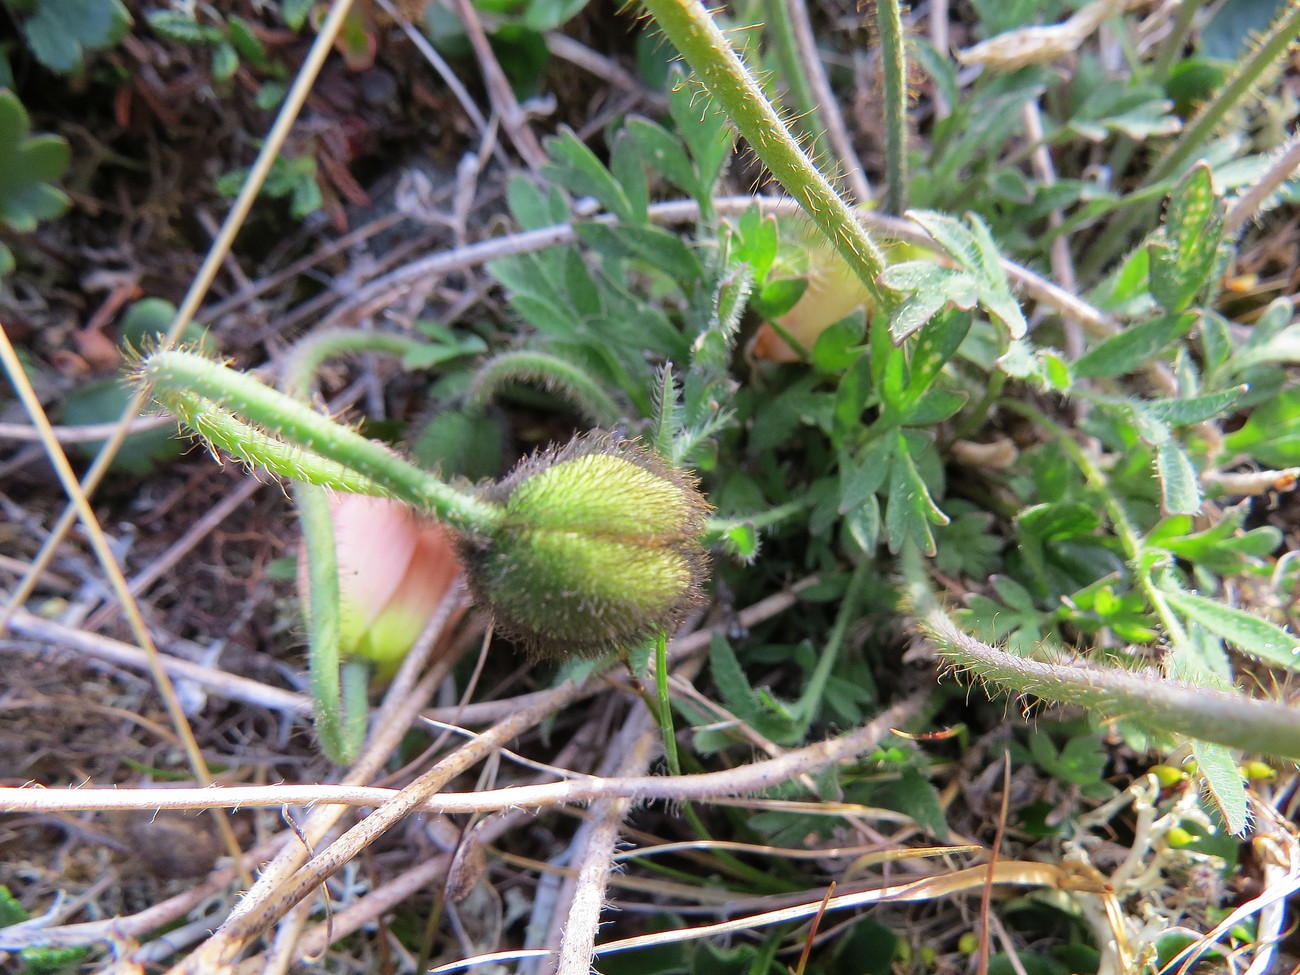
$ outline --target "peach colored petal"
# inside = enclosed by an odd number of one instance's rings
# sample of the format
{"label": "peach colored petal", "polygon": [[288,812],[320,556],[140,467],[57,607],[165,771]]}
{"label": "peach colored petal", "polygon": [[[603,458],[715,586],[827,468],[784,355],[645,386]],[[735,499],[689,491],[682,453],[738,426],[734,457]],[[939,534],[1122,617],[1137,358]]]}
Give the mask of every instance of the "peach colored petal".
{"label": "peach colored petal", "polygon": [[380,677],[389,676],[416,640],[459,574],[460,568],[449,533],[439,525],[428,525],[418,528],[413,552],[404,575],[379,617],[372,623],[361,644],[360,652],[378,665]]}

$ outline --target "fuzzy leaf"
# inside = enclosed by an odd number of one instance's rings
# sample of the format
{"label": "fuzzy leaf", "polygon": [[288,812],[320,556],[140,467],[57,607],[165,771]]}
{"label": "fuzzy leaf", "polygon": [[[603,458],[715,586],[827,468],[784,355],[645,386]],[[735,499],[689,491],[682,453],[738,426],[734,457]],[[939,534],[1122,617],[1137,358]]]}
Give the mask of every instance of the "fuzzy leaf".
{"label": "fuzzy leaf", "polygon": [[1158,444],[1156,448],[1156,465],[1162,493],[1162,507],[1167,514],[1195,514],[1201,508],[1201,495],[1197,473],[1188,455],[1176,441],[1170,439]]}
{"label": "fuzzy leaf", "polygon": [[928,392],[938,374],[951,359],[964,339],[971,326],[972,316],[963,312],[953,312],[935,318],[923,328],[912,347],[909,368],[908,398],[915,402]]}
{"label": "fuzzy leaf", "polygon": [[1185,313],[1181,315],[1168,315],[1129,328],[1103,340],[1074,362],[1074,371],[1077,376],[1085,378],[1097,378],[1118,376],[1134,370],[1157,355],[1170,343],[1190,330],[1196,318],[1193,314]]}
{"label": "fuzzy leaf", "polygon": [[895,438],[885,436],[872,440],[857,463],[844,467],[841,471],[841,498],[838,513],[845,514],[855,510],[872,498],[883,484],[890,469],[893,454],[898,442]]}
{"label": "fuzzy leaf", "polygon": [[1219,201],[1214,191],[1208,164],[1202,162],[1193,168],[1181,179],[1172,192],[1163,227],[1149,244],[1151,292],[1170,313],[1186,309],[1207,284],[1215,266],[1222,229]]}
{"label": "fuzzy leaf", "polygon": [[929,524],[947,525],[949,520],[933,501],[928,487],[916,467],[905,438],[898,434],[890,476],[890,489],[885,521],[890,551],[897,553],[908,540],[913,541],[924,554],[933,557],[936,545]]}
{"label": "fuzzy leaf", "polygon": [[1257,408],[1242,427],[1227,436],[1225,446],[1229,453],[1245,453],[1261,463],[1277,467],[1288,467],[1300,464],[1300,388],[1293,388],[1284,391]]}
{"label": "fuzzy leaf", "polygon": [[974,285],[980,304],[994,317],[1006,326],[1012,338],[1021,338],[1027,333],[1027,325],[1001,264],[999,251],[986,224],[974,212],[968,215],[970,229],[954,218],[934,211],[910,210],[906,215],[922,226],[960,265],[974,277]]}
{"label": "fuzzy leaf", "polygon": [[542,169],[548,177],[575,194],[594,197],[606,210],[626,222],[635,222],[636,216],[632,203],[621,185],[588,147],[569,128],[562,128],[560,134],[547,140],[546,147],[553,160]]}
{"label": "fuzzy leaf", "polygon": [[1244,834],[1249,822],[1248,804],[1244,781],[1230,750],[1221,745],[1195,739],[1191,742],[1193,753],[1211,799],[1222,815],[1229,832],[1235,835]]}
{"label": "fuzzy leaf", "polygon": [[683,143],[657,123],[641,117],[630,117],[627,122],[627,130],[641,152],[643,158],[654,170],[683,191],[692,195],[697,191],[698,178]]}
{"label": "fuzzy leaf", "polygon": [[1228,413],[1233,405],[1250,387],[1242,386],[1216,393],[1184,398],[1154,400],[1143,403],[1143,409],[1173,427],[1192,425],[1221,417]]}
{"label": "fuzzy leaf", "polygon": [[698,177],[693,194],[702,204],[709,199],[729,157],[734,139],[733,129],[726,116],[712,97],[700,97],[701,86],[695,78],[687,78],[679,73],[670,79],[670,113],[678,131],[686,143]]}
{"label": "fuzzy leaf", "polygon": [[1240,650],[1265,662],[1293,670],[1300,669],[1300,641],[1280,627],[1248,612],[1196,594],[1179,591],[1167,591],[1165,597],[1175,610],[1236,646]]}
{"label": "fuzzy leaf", "polygon": [[889,332],[897,345],[920,329],[946,306],[968,311],[979,302],[975,279],[965,271],[944,267],[928,262],[915,261],[890,265],[881,275],[880,282],[890,289],[909,295],[892,313]]}

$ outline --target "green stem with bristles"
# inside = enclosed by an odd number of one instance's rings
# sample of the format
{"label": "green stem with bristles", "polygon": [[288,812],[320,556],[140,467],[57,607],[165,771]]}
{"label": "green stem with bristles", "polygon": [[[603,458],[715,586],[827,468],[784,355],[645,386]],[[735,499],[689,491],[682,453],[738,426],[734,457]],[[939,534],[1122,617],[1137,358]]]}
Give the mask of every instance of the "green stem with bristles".
{"label": "green stem with bristles", "polygon": [[885,257],[842,198],[805,153],[700,0],[643,0],[643,5],[680,52],[767,168],[803,209],[858,276],[880,307],[888,308],[894,305],[893,295],[876,281],[885,266]]}
{"label": "green stem with bristles", "polygon": [[373,352],[399,357],[427,348],[428,344],[414,337],[388,332],[377,332],[354,329],[329,329],[309,335],[296,342],[283,370],[282,388],[291,395],[301,398],[308,398],[318,369],[329,359],[343,355]]}
{"label": "green stem with bristles", "polygon": [[799,53],[787,0],[764,0],[763,10],[765,26],[777,64],[788,91],[789,107],[796,113],[798,126],[817,156],[825,156],[824,138],[815,121],[818,116],[818,107],[811,91]]}
{"label": "green stem with bristles", "polygon": [[279,439],[236,417],[218,404],[204,397],[179,393],[160,388],[154,391],[155,399],[215,451],[223,452],[250,466],[303,483],[350,493],[384,497],[390,496],[392,492],[347,466]]}
{"label": "green stem with bristles", "polygon": [[[341,657],[341,592],[337,559],[337,541],[329,497],[324,487],[297,477],[292,493],[303,539],[310,596],[303,606],[304,625],[307,631],[310,684],[318,739],[327,757],[338,765],[351,765],[364,743],[369,710],[367,696],[370,667],[368,661]],[[393,333],[335,329],[311,334],[294,344],[282,372],[282,385],[287,394],[304,401],[310,397],[317,371],[331,357],[372,351],[401,357],[426,345],[418,339]],[[258,433],[265,441],[274,439]]]}
{"label": "green stem with bristles", "polygon": [[551,354],[519,350],[500,354],[490,359],[477,370],[466,394],[467,401],[482,410],[502,387],[511,383],[523,383],[539,386],[547,392],[561,396],[584,418],[597,427],[613,427],[625,413],[600,385],[575,365]]}
{"label": "green stem with bristles", "polygon": [[[318,738],[327,757],[336,764],[347,765],[354,761],[364,741],[366,723],[365,678],[360,680],[361,696],[360,707],[356,701],[356,674],[340,679],[340,601],[336,544],[328,496],[324,490],[310,485],[298,485],[293,495],[303,535],[310,597],[303,607],[304,622],[309,634],[309,672],[314,716]],[[361,661],[363,675],[369,670]]]}
{"label": "green stem with bristles", "polygon": [[1023,657],[990,646],[962,631],[939,605],[932,592],[921,561],[914,551],[910,558],[906,552],[900,562],[913,617],[935,646],[940,656],[954,668],[1002,690],[1031,695],[1047,701],[1085,707],[1109,719],[1124,720],[1154,733],[1173,733],[1254,753],[1300,758],[1300,717],[1293,707],[1232,692],[1178,682],[1159,675],[1068,659],[1048,660]]}
{"label": "green stem with bristles", "polygon": [[900,5],[899,0],[877,0],[876,8],[883,63],[887,179],[885,212],[891,215],[901,214],[906,207],[907,187],[907,80],[906,55]]}
{"label": "green stem with bristles", "polygon": [[[142,362],[135,375],[165,405],[205,398],[268,436],[349,467],[365,479],[427,513],[433,514],[453,529],[467,534],[492,535],[503,517],[501,509],[447,484],[380,445],[327,418],[293,397],[269,388],[257,380],[191,352],[165,350],[153,353]],[[262,465],[262,458],[255,455],[246,459]]]}

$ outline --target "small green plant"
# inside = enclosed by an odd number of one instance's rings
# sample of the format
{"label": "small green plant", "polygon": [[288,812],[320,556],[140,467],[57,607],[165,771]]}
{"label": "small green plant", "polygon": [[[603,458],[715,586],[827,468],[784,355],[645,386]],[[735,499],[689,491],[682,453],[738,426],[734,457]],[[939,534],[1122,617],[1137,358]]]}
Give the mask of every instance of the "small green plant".
{"label": "small green plant", "polygon": [[[28,115],[18,97],[11,91],[0,89],[0,223],[16,233],[31,233],[40,221],[60,216],[69,206],[68,197],[54,185],[66,172],[70,163],[70,152],[66,140],[53,134],[31,135]],[[0,241],[0,276],[13,269],[13,253]]]}
{"label": "small green plant", "polygon": [[[293,157],[279,156],[273,163],[262,190],[268,197],[288,200],[291,214],[296,218],[300,219],[322,209],[323,199],[318,178],[318,170],[315,158],[306,155]],[[231,198],[237,194],[247,178],[248,170],[240,168],[224,173],[216,180],[216,191]]]}
{"label": "small green plant", "polygon": [[243,61],[261,73],[273,77],[282,77],[285,73],[283,66],[271,61],[265,46],[256,34],[251,23],[234,13],[213,23],[201,22],[189,13],[174,8],[151,11],[146,17],[150,27],[163,39],[209,48],[211,52],[211,69],[213,78],[219,82],[228,82],[234,75]]}
{"label": "small green plant", "polygon": [[4,0],[5,5],[18,20],[27,46],[39,62],[52,71],[61,74],[72,74],[83,69],[85,52],[102,50],[113,46],[124,37],[131,23],[131,17],[121,0]]}
{"label": "small green plant", "polygon": [[[1299,326],[1290,296],[1246,306],[1221,294],[1248,220],[1296,193],[1287,160],[1220,127],[1295,40],[1300,4],[1289,2],[1240,63],[1190,96],[1195,18],[1178,11],[1153,49],[1123,5],[973,2],[975,45],[955,60],[915,38],[897,3],[879,3],[887,187],[879,206],[850,206],[826,157],[814,158],[749,66],[784,42],[779,24],[754,32],[739,53],[697,0],[642,4],[693,72],[672,71],[663,114],[610,121],[598,150],[565,126],[545,142],[546,166],[508,181],[506,205],[525,235],[486,267],[501,296],[499,319],[417,327],[419,336],[329,328],[292,345],[276,389],[195,350],[153,349],[136,366],[136,379],[214,450],[289,479],[304,535],[303,605],[318,737],[331,760],[351,762],[366,732],[370,677],[390,675],[446,586],[416,567],[417,532],[450,532],[475,597],[536,664],[620,650],[631,666],[654,654],[650,704],[671,774],[742,764],[756,748],[775,755],[855,729],[918,683],[930,690],[926,727],[763,782],[762,807],[680,817],[700,840],[722,832],[757,853],[842,844],[846,811],[885,810],[928,843],[975,836],[995,861],[928,877],[946,892],[989,893],[995,882],[1051,888],[998,904],[1015,936],[1056,946],[1015,956],[1045,971],[1133,970],[1188,947],[1164,930],[1222,915],[1212,895],[1184,897],[1191,869],[1228,870],[1273,777],[1300,756],[1300,717],[1282,694],[1300,662],[1290,595],[1297,577],[1275,518],[1248,498],[1290,488],[1300,473]],[[386,356],[436,376],[409,426],[350,428],[311,406],[316,371],[327,356]],[[966,930],[916,950],[875,919],[856,922],[807,966],[810,973],[976,964],[1009,971],[1014,961]],[[807,932],[781,929],[735,948],[676,948],[664,971],[784,971],[780,953]],[[726,851],[709,851],[710,882],[737,894],[790,894],[827,881],[789,856],[767,871]],[[667,632],[716,591],[721,615],[690,693],[669,696]],[[402,521],[404,547],[360,586],[347,557],[364,549],[327,491]],[[784,186],[790,199],[721,196],[738,137]],[[503,471],[503,458],[522,442],[519,406],[573,437]],[[581,5],[477,4],[496,41],[529,18]],[[749,626],[729,610],[771,598],[796,580],[800,612]],[[1004,696],[1072,708],[1008,731]],[[1100,833],[1133,838],[1121,864],[1094,857]],[[294,199],[316,174],[293,159],[277,185]],[[1104,21],[1126,55],[1118,69],[1094,39]],[[963,674],[996,703],[949,679],[930,689],[934,654],[942,675]],[[1003,855],[1028,837],[1044,844],[1030,859]],[[933,112],[916,134],[909,90]],[[198,39],[216,52],[233,37],[216,27]],[[840,871],[851,880],[880,853],[874,850]],[[1238,925],[1235,936],[1268,940],[1267,931]]]}

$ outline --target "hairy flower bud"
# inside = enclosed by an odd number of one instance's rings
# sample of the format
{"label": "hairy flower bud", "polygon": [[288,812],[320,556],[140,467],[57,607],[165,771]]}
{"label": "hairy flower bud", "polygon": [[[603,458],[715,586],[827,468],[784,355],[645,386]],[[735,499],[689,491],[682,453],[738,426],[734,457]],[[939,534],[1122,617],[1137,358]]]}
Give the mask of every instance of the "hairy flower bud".
{"label": "hairy flower bud", "polygon": [[497,630],[538,658],[575,654],[592,655],[633,644],[677,623],[701,598],[701,587],[707,572],[707,557],[699,541],[708,507],[693,478],[635,442],[596,434],[580,437],[561,448],[544,451],[521,462],[508,477],[484,490],[482,499],[500,505],[505,515],[492,537],[463,539],[460,550],[471,589],[494,613]]}

